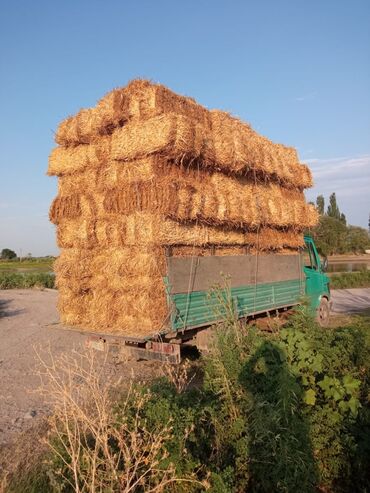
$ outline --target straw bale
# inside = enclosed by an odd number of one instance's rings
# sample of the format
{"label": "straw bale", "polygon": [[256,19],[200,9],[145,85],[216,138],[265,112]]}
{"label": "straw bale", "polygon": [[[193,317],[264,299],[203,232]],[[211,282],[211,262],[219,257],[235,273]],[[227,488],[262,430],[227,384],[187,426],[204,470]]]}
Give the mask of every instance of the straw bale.
{"label": "straw bale", "polygon": [[[312,186],[312,178],[307,167],[299,164],[296,150],[272,142],[258,134],[247,124],[227,113],[218,110],[208,111],[193,100],[178,95],[163,86],[152,84],[146,81],[134,81],[125,88],[114,90],[101,100],[94,109],[82,110],[74,117],[70,117],[61,124],[56,137],[57,142],[72,149],[75,156],[59,157],[59,150],[52,153],[49,165],[49,174],[61,174],[70,172],[89,163],[99,165],[95,155],[95,147],[102,137],[108,139],[112,133],[114,142],[111,158],[126,161],[157,153],[169,155],[180,161],[186,159],[199,159],[203,165],[230,173],[244,174],[253,171],[267,175],[302,188]],[[93,145],[91,150],[86,149],[86,143]],[[82,154],[81,159],[77,159],[77,153]],[[80,150],[78,144],[84,144]]]}
{"label": "straw bale", "polygon": [[85,326],[86,328],[90,327],[93,322],[92,318],[90,316],[90,308],[93,297],[92,291],[81,290],[77,292],[65,286],[58,288],[58,301],[57,305],[60,316],[61,322],[66,325],[81,327]]}
{"label": "straw bale", "polygon": [[191,98],[178,95],[162,85],[151,83],[145,80],[133,80],[126,87],[115,89],[102,98],[97,104],[95,108],[82,110],[73,117],[68,118],[60,124],[55,137],[56,142],[61,145],[74,145],[80,143],[89,143],[95,141],[97,136],[110,134],[114,128],[124,125],[128,120],[137,119],[147,119],[165,113],[172,112],[187,116],[193,120],[204,124],[209,122],[209,112]]}
{"label": "straw bale", "polygon": [[[58,181],[58,190],[59,194],[68,195],[75,193],[79,194],[88,192],[94,194],[97,192],[106,192],[107,190],[129,186],[132,183],[139,180],[154,180],[158,176],[163,175],[162,169],[164,165],[159,165],[159,160],[154,157],[149,157],[125,163],[111,160],[104,163],[97,168],[89,168],[70,174],[60,175]],[[178,167],[172,166],[172,174]],[[169,164],[165,166],[169,170]]]}
{"label": "straw bale", "polygon": [[49,215],[50,221],[56,224],[61,217],[72,218],[70,219],[76,218],[82,215],[81,204],[81,200],[79,195],[75,194],[74,195],[64,196],[58,196],[54,199],[50,208]]}
{"label": "straw bale", "polygon": [[141,158],[155,154],[160,154],[170,158],[174,158],[179,161],[186,159],[186,157],[193,159],[200,158],[205,139],[210,138],[205,127],[202,127],[183,115],[177,115],[173,113],[168,113],[147,120],[129,123],[123,127],[116,130],[112,135],[112,143],[111,158],[115,160],[129,161]]}
{"label": "straw bale", "polygon": [[111,139],[109,135],[108,137],[102,137],[95,143],[88,145],[84,144],[66,147],[57,147],[53,149],[49,157],[47,174],[51,176],[55,175],[60,176],[73,173],[87,169],[100,167],[109,159],[110,153],[110,143]]}
{"label": "straw bale", "polygon": [[135,289],[154,289],[157,284],[162,282],[162,276],[166,273],[164,249],[159,248],[140,249],[132,248],[122,248],[108,249],[104,251],[94,250],[64,249],[56,261],[55,270],[58,288],[66,286],[77,293],[82,289],[110,289],[131,291]]}
{"label": "straw bale", "polygon": [[137,292],[117,291],[100,291],[95,292],[90,306],[90,312],[94,321],[90,327],[99,331],[137,337],[144,336],[154,333],[158,333],[165,325],[168,320],[169,310],[167,306],[165,293],[163,284],[157,286],[154,291],[138,290]]}
{"label": "straw bale", "polygon": [[[197,219],[205,224],[238,227],[255,227],[259,225],[269,225],[281,227],[299,226],[304,227],[313,227],[317,221],[317,214],[315,208],[305,202],[303,192],[295,189],[286,189],[275,184],[251,183],[247,180],[228,177],[221,173],[215,172],[211,174],[200,170],[198,171],[170,165],[150,169],[149,163],[141,162],[146,165],[146,180],[140,180],[142,166],[137,167],[137,181],[133,181],[136,173],[133,168],[129,177],[113,171],[115,188],[108,191],[99,185],[100,192],[96,192],[98,176],[93,179],[88,172],[89,183],[81,189],[89,193],[65,195],[64,185],[59,187],[61,194],[53,202],[50,213],[50,220],[56,224],[66,218],[74,218],[79,215],[100,218],[117,214],[126,215],[139,211],[154,212],[181,221],[193,220]],[[66,183],[67,192],[74,188],[68,184],[75,181],[71,178]]]}
{"label": "straw bale", "polygon": [[57,240],[60,248],[76,248],[87,249],[144,245],[172,245],[209,246],[213,245],[224,246],[239,245],[239,246],[259,244],[261,249],[298,248],[303,245],[303,236],[300,229],[290,229],[282,230],[271,228],[260,228],[259,232],[254,231],[249,232],[199,224],[195,221],[182,224],[171,219],[164,219],[160,216],[153,214],[141,212],[108,220],[88,220],[80,218],[60,221],[57,230]]}
{"label": "straw bale", "polygon": [[135,337],[146,336],[153,333],[158,333],[168,323],[169,315],[169,309],[166,302],[166,295],[163,283],[152,286],[130,290],[100,289],[81,290],[77,292],[64,285],[59,288],[58,307],[62,323],[92,332],[108,333]]}
{"label": "straw bale", "polygon": [[[111,159],[122,161],[129,161],[151,155],[158,154],[181,163],[191,160],[196,160],[200,166],[222,171],[228,174],[241,175],[255,171],[272,179],[281,181],[299,188],[306,188],[312,186],[312,178],[308,168],[300,164],[295,150],[278,144],[274,144],[266,138],[260,136],[247,125],[227,115],[225,122],[219,122],[211,130],[192,121],[185,116],[169,113],[140,122],[134,121],[121,128],[117,129],[112,135]],[[221,112],[214,112],[215,118],[221,114],[223,119],[225,114]]]}
{"label": "straw bale", "polygon": [[261,136],[245,123],[227,113],[213,110],[211,114],[212,128],[212,140],[208,141],[208,147],[205,151],[205,159],[231,171],[237,173],[242,173],[249,168],[277,177],[283,181],[296,184],[301,187],[308,187],[312,185],[311,177],[306,167],[302,167],[299,163],[298,157],[295,149],[271,142],[268,138]]}

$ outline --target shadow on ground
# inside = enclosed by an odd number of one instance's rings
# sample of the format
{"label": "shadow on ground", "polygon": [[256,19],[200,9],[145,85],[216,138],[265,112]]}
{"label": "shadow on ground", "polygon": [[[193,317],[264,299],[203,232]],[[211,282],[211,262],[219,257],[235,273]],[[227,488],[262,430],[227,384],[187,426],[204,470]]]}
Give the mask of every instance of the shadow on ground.
{"label": "shadow on ground", "polygon": [[5,317],[10,317],[18,315],[24,312],[24,310],[22,309],[18,309],[12,310],[11,307],[12,300],[10,299],[0,299],[0,318]]}

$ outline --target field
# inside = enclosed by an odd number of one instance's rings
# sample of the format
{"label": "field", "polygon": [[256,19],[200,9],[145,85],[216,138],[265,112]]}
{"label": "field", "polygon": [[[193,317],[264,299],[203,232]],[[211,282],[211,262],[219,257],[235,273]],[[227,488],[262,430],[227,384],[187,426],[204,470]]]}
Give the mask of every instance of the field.
{"label": "field", "polygon": [[52,272],[53,268],[54,257],[47,257],[45,258],[28,259],[20,260],[0,260],[0,274],[5,273],[29,273]]}
{"label": "field", "polygon": [[11,261],[0,260],[0,289],[31,288],[37,287],[40,288],[54,288],[54,279],[53,266],[54,258],[50,257],[45,258],[18,260],[9,260]]}

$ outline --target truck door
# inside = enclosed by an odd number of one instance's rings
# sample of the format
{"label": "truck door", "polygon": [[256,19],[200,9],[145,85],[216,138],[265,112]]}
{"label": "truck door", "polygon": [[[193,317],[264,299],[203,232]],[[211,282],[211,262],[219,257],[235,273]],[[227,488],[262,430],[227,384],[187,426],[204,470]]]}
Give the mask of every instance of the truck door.
{"label": "truck door", "polygon": [[319,258],[315,250],[311,241],[306,241],[306,246],[303,257],[303,266],[304,273],[306,277],[306,286],[305,290],[306,294],[310,299],[310,303],[312,307],[316,310],[320,303],[321,296],[323,292],[323,283],[320,262]]}

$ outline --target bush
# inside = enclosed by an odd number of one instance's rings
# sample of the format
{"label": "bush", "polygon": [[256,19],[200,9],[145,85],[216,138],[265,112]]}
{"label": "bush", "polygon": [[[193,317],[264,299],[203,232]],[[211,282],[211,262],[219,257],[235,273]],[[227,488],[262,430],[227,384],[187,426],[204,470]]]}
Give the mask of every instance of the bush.
{"label": "bush", "polygon": [[54,274],[48,273],[4,273],[0,272],[0,289],[8,289],[41,287],[48,288],[55,288],[55,278]]}

